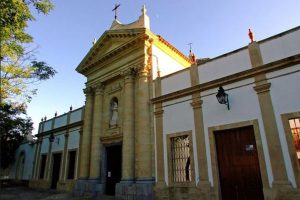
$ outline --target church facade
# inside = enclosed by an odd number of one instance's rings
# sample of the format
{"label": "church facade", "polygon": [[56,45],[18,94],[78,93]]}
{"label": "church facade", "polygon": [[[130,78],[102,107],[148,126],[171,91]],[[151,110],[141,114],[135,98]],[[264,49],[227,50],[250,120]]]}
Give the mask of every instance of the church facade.
{"label": "church facade", "polygon": [[[187,57],[160,36],[151,32],[149,19],[143,7],[141,17],[135,22],[124,26],[116,18],[110,27],[96,42],[76,69],[87,78],[85,91],[86,99],[85,106],[40,123],[38,141],[35,145],[35,160],[29,185],[33,187],[46,188],[54,188],[65,191],[71,191],[80,196],[115,195],[116,199],[293,199],[300,198],[300,100],[300,26],[259,42],[253,41],[246,46],[212,59],[196,59],[192,53]],[[13,169],[19,173],[21,168]]]}

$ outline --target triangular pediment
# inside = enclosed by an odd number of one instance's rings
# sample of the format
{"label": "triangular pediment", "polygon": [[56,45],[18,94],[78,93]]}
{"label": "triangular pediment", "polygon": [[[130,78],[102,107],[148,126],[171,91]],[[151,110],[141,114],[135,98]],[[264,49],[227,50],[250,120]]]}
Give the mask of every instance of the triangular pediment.
{"label": "triangular pediment", "polygon": [[81,62],[76,69],[77,71],[81,73],[83,69],[109,54],[115,51],[128,43],[138,37],[145,32],[145,29],[134,29],[130,30],[111,30],[107,31],[100,37],[87,54]]}

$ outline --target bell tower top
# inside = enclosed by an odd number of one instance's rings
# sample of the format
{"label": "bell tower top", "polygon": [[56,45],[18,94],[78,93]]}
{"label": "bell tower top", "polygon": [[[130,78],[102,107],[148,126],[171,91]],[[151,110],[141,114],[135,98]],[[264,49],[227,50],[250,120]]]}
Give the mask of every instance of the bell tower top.
{"label": "bell tower top", "polygon": [[139,28],[143,28],[150,29],[150,19],[148,15],[147,14],[147,10],[145,5],[144,4],[141,10],[141,14],[138,20],[132,23],[128,24],[123,24],[119,21],[116,19],[115,18],[110,28],[110,30],[130,29]]}

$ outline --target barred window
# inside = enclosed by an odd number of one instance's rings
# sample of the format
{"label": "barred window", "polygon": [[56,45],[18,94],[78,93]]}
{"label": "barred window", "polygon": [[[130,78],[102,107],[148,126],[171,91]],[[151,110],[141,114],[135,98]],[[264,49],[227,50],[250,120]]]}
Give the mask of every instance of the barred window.
{"label": "barred window", "polygon": [[192,178],[191,160],[190,149],[190,140],[188,135],[182,135],[184,136],[179,136],[170,138],[171,146],[171,159],[172,167],[173,181],[174,183],[191,182]]}
{"label": "barred window", "polygon": [[297,157],[299,160],[300,163],[300,118],[293,118],[295,119],[290,119],[289,122],[290,127],[293,139],[297,154]]}

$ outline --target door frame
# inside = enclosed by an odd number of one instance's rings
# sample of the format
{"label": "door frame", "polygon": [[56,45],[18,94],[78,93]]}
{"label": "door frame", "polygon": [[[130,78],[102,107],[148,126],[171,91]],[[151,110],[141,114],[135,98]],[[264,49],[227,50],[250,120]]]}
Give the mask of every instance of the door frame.
{"label": "door frame", "polygon": [[[101,163],[103,163],[101,172],[102,176],[101,175],[102,179],[103,184],[104,182],[104,186],[103,188],[104,194],[106,194],[107,180],[107,166],[108,162],[107,149],[109,147],[113,147],[120,146],[121,148],[121,160],[122,158],[123,160],[123,144],[120,142],[116,143],[110,143],[103,146],[104,151],[103,152],[104,162]],[[121,165],[120,167],[121,173],[121,180],[122,178],[122,160],[121,161]]]}
{"label": "door frame", "polygon": [[[214,134],[215,131],[220,131],[224,130],[240,128],[248,126],[252,126],[253,128],[255,139],[256,144],[260,170],[262,183],[263,187],[263,194],[265,191],[265,189],[269,188],[269,184],[267,172],[265,159],[261,138],[261,134],[259,129],[258,120],[248,120],[250,121],[246,121],[229,124],[210,127],[208,129],[210,147],[211,161],[212,168],[213,184],[216,189],[216,193],[219,200],[221,197],[221,190],[220,186],[219,173],[217,157],[216,150],[216,144]],[[265,193],[264,196],[266,196]]]}

